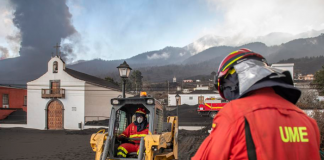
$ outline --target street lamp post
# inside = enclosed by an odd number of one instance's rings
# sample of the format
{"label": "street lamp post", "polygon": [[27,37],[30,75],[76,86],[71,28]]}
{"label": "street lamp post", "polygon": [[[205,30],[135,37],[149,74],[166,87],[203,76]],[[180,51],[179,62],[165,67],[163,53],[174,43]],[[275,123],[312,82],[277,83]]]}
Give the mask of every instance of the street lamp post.
{"label": "street lamp post", "polygon": [[[179,94],[176,94],[175,99],[176,97],[176,102],[177,112],[177,116],[179,116],[178,113],[178,103],[180,98]],[[179,120],[179,117],[178,118]]]}
{"label": "street lamp post", "polygon": [[131,70],[132,70],[128,64],[127,65],[126,61],[125,61],[117,67],[119,71],[120,77],[122,78],[123,84],[122,86],[123,98],[126,98],[125,94],[126,80],[129,76]]}
{"label": "street lamp post", "polygon": [[[216,72],[214,70],[211,74],[213,77],[213,81],[212,85],[214,88],[216,83],[217,85],[216,78]],[[213,90],[212,88],[211,90]],[[216,89],[217,89],[217,88],[216,87]]]}
{"label": "street lamp post", "polygon": [[213,78],[214,83],[216,83],[216,72],[214,71],[210,74],[214,77]]}

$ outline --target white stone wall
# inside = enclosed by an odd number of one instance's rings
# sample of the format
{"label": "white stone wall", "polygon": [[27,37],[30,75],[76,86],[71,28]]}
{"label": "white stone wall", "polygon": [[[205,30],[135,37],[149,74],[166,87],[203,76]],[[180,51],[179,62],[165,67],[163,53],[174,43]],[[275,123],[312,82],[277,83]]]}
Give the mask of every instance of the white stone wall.
{"label": "white stone wall", "polygon": [[112,89],[105,88],[86,83],[85,102],[85,117],[86,121],[95,120],[102,120],[106,118],[104,117],[110,117],[110,114],[112,106],[110,101],[112,98],[116,98],[123,93],[119,92],[121,91],[116,91]]}
{"label": "white stone wall", "polygon": [[294,73],[294,64],[272,64],[271,67],[279,69],[286,71],[286,70],[289,71],[293,79]]}
{"label": "white stone wall", "polygon": [[34,86],[30,86],[29,87],[30,83],[28,83],[27,92],[27,126],[30,128],[41,129],[45,129],[45,108],[48,100],[44,99],[41,98],[41,88],[43,87]]}
{"label": "white stone wall", "polygon": [[[213,97],[216,98],[220,98],[220,95],[215,93],[216,94],[179,94],[179,95],[181,98],[181,105],[183,104],[194,105],[198,104],[198,97],[200,96],[204,96],[204,99]],[[176,101],[175,96],[177,94],[169,94],[168,97],[168,106],[174,106],[176,105]],[[192,99],[189,98],[192,97]]]}
{"label": "white stone wall", "polygon": [[194,90],[209,90],[209,86],[196,86],[198,87],[194,88]]}
{"label": "white stone wall", "polygon": [[[84,124],[84,116],[85,108],[84,110],[85,103],[85,99],[84,82],[81,82],[84,84],[80,84],[80,87],[72,87],[74,86],[68,87],[61,87],[66,89],[66,92],[65,99],[61,99],[62,104],[63,102],[64,108],[64,128],[67,129],[79,129],[78,123],[80,123]],[[75,111],[73,111],[73,107],[75,107]]]}
{"label": "white stone wall", "polygon": [[[65,98],[59,98],[63,105],[64,109],[63,115],[64,125],[64,129],[78,129],[78,123],[84,123],[84,94],[85,82],[77,79],[69,75],[63,70],[64,66],[63,62],[59,58],[55,57],[49,61],[48,66],[48,72],[43,75],[39,78],[33,81],[27,83],[27,119],[27,124],[29,128],[44,129],[46,124],[45,115],[45,111],[47,104],[51,99],[47,98],[42,98],[42,89],[50,89],[50,80],[60,80],[60,87],[65,89]],[[54,61],[58,61],[58,73],[53,73],[52,67]],[[72,111],[72,107],[76,107],[76,111]]]}

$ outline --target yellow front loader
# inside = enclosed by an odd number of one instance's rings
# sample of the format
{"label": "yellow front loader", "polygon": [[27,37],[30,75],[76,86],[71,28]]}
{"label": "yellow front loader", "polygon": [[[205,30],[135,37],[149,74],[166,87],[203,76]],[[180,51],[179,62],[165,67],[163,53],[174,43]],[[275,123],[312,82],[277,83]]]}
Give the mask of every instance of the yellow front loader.
{"label": "yellow front loader", "polygon": [[[132,97],[130,98],[116,98],[111,100],[112,105],[113,105],[109,122],[108,131],[101,130],[91,136],[90,144],[94,152],[96,152],[95,160],[169,160],[178,159],[178,145],[177,141],[178,133],[178,120],[177,116],[173,116],[167,117],[167,122],[164,122],[163,112],[163,108],[161,104],[153,98],[145,97]],[[128,140],[140,140],[138,155],[137,152],[129,153],[126,158],[117,158],[117,148],[121,143],[116,138],[124,131],[127,126],[135,120],[134,113],[138,107],[143,107],[148,111],[146,116],[149,123],[149,134],[144,137],[138,139],[136,138],[128,138]]]}

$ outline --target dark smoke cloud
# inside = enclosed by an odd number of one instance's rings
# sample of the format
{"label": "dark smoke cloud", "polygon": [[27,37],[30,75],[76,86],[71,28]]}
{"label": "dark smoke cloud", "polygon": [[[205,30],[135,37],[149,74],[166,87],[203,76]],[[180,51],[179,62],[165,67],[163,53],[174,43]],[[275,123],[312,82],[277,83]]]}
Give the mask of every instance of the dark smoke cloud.
{"label": "dark smoke cloud", "polygon": [[[13,21],[16,26],[20,29],[22,41],[21,44],[22,47],[20,54],[21,56],[26,57],[31,56],[28,54],[34,54],[43,55],[48,55],[44,57],[49,57],[54,49],[53,47],[56,43],[60,43],[61,39],[67,37],[72,34],[76,32],[75,28],[71,25],[71,15],[68,7],[65,0],[13,0],[12,2],[16,9],[14,13],[15,17]],[[29,53],[30,50],[23,49],[23,48],[32,48],[33,53]]]}
{"label": "dark smoke cloud", "polygon": [[74,43],[70,43],[66,44],[66,43],[62,45],[61,43],[61,48],[62,52],[66,54],[67,55],[63,55],[65,61],[69,63],[73,61],[73,59],[75,59],[77,55],[76,54],[73,48],[74,45],[77,45]]}
{"label": "dark smoke cloud", "polygon": [[[81,34],[77,33],[75,33],[67,38],[62,40],[60,46],[61,44],[61,51],[65,54],[64,56],[65,60],[68,64],[75,63],[75,60],[78,59],[82,59],[82,54],[85,55],[87,55],[84,53],[90,53],[89,50],[89,49],[85,44],[83,40],[85,40],[84,39]],[[95,48],[96,49],[100,50],[100,44],[98,45],[96,45]],[[99,54],[99,51],[98,52]]]}
{"label": "dark smoke cloud", "polygon": [[[11,3],[15,9],[13,23],[20,30],[21,42],[21,47],[19,53],[20,57],[15,58],[0,60],[0,75],[6,75],[0,77],[0,83],[15,83],[26,84],[26,82],[36,79],[47,71],[47,64],[51,56],[51,53],[56,50],[52,47],[58,43],[60,44],[61,39],[65,38],[77,32],[71,23],[71,19],[72,15],[70,14],[68,6],[66,4],[66,0],[12,0]],[[6,37],[7,39],[16,40],[17,37]]]}

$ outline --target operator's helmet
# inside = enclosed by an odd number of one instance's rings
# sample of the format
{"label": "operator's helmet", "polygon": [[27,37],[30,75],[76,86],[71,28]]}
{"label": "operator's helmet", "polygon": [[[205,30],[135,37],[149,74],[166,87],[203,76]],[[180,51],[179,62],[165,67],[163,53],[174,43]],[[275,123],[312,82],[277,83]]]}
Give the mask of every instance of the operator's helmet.
{"label": "operator's helmet", "polygon": [[144,117],[145,117],[146,113],[146,110],[143,108],[141,107],[137,109],[135,113],[136,117],[140,115]]}

